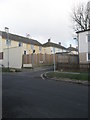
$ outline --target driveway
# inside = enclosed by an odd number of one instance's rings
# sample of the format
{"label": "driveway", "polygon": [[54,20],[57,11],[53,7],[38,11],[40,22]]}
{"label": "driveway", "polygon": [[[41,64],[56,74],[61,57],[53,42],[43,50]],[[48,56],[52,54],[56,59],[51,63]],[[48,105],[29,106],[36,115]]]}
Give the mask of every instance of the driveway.
{"label": "driveway", "polygon": [[49,70],[40,69],[42,70],[40,70],[23,72],[13,73],[3,73],[3,86],[2,84],[3,95],[2,93],[3,101],[2,110],[3,114],[3,118],[87,118],[88,116],[88,86],[81,85],[77,84],[61,82],[57,81],[50,80],[48,79],[44,80],[41,78],[41,74]]}

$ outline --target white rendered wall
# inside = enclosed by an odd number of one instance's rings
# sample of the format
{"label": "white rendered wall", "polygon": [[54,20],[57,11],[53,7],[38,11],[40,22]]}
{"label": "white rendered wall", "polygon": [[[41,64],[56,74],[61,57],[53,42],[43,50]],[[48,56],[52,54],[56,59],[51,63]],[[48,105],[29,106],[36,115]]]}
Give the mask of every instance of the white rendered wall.
{"label": "white rendered wall", "polygon": [[[55,46],[55,53],[62,52],[66,52],[66,51],[60,48],[56,48]],[[53,55],[54,52],[53,47],[50,47],[50,48],[52,52]]]}
{"label": "white rendered wall", "polygon": [[88,37],[88,32],[87,31],[85,32],[79,33],[79,53],[87,53],[88,51],[88,40],[87,35]]}
{"label": "white rendered wall", "polygon": [[[9,67],[12,68],[21,68],[22,66],[22,47],[16,47],[14,48],[9,48]],[[4,49],[4,54],[3,65],[6,67],[8,67],[8,49]]]}

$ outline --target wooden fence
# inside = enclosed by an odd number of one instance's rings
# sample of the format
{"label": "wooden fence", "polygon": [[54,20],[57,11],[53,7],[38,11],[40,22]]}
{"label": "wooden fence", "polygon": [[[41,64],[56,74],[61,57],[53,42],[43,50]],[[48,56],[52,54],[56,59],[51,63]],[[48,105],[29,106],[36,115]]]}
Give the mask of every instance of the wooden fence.
{"label": "wooden fence", "polygon": [[[52,65],[53,63],[53,58],[54,60],[53,56],[54,58],[53,54],[26,54],[28,55],[23,55],[23,57],[22,61],[23,59],[22,63],[25,64],[32,64],[32,63],[37,66],[38,65]],[[70,67],[69,68],[71,67],[67,65],[69,64],[71,64],[73,65],[73,69],[74,68],[76,69],[76,65],[75,68],[74,65],[73,64],[78,64],[78,55],[74,55],[62,54],[55,54],[55,61],[57,65],[58,70],[59,68],[59,64],[61,67],[60,69],[67,67],[66,68]]]}
{"label": "wooden fence", "polygon": [[85,72],[86,71],[90,72],[90,63],[77,64],[67,63],[62,63],[58,62],[57,65],[57,70],[64,71],[81,71]]}
{"label": "wooden fence", "polygon": [[79,64],[79,56],[77,55],[65,54],[61,53],[63,54],[58,54],[57,68],[57,70],[68,71],[88,71],[89,73],[90,69],[90,63],[85,63]]}
{"label": "wooden fence", "polygon": [[79,59],[78,55],[67,54],[65,53],[56,54],[58,55],[58,61],[56,62],[63,63],[67,63],[74,64],[78,64],[79,63]]}
{"label": "wooden fence", "polygon": [[[32,64],[32,61],[34,65],[49,65],[53,64],[53,54],[49,55],[51,54],[26,54],[28,55],[23,55],[22,63],[25,64]],[[57,55],[55,55],[55,60],[57,63]]]}

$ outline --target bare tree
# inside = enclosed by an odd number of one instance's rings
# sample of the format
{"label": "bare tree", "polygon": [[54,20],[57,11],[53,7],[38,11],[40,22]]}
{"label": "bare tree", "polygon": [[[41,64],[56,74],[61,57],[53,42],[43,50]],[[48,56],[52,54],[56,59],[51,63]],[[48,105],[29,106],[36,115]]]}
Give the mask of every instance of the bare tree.
{"label": "bare tree", "polygon": [[85,30],[90,29],[90,3],[89,1],[86,5],[84,4],[83,3],[78,5],[76,9],[76,7],[73,8],[72,15],[71,15],[74,25],[74,27],[73,27],[75,31],[81,30]]}

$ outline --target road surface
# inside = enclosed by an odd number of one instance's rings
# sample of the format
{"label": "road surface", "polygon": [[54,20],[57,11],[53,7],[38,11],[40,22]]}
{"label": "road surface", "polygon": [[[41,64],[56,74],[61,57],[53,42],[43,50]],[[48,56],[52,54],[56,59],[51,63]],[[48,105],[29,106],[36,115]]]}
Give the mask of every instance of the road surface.
{"label": "road surface", "polygon": [[49,70],[40,69],[42,70],[32,71],[13,73],[3,73],[2,92],[2,102],[3,100],[2,106],[3,118],[87,118],[88,116],[88,87],[83,85],[70,83],[61,82],[47,79],[43,80],[41,77],[41,74]]}

